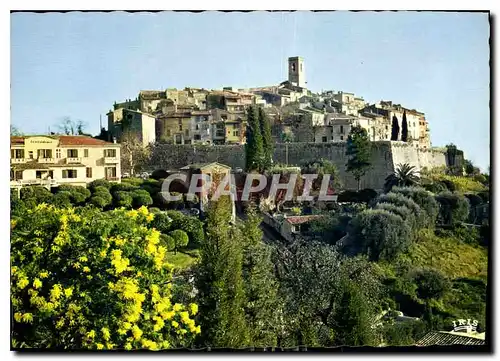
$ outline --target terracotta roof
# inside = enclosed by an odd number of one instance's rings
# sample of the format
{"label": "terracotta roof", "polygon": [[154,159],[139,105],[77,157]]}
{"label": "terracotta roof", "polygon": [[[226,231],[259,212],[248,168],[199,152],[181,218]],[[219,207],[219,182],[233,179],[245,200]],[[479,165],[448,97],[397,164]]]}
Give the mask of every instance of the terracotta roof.
{"label": "terracotta roof", "polygon": [[308,222],[312,220],[317,219],[323,217],[320,215],[309,215],[307,216],[291,216],[286,218],[287,221],[292,224],[302,224]]}
{"label": "terracotta roof", "polygon": [[119,146],[118,144],[108,142],[98,139],[87,136],[77,135],[76,136],[60,135],[51,136],[45,135],[36,135],[32,136],[27,136],[21,137],[15,136],[11,136],[11,144],[24,144],[26,138],[35,137],[45,137],[53,139],[58,139],[61,146],[97,146],[110,146],[114,145]]}
{"label": "terracotta roof", "polygon": [[485,340],[475,337],[468,336],[467,334],[461,335],[456,334],[458,333],[438,332],[433,331],[428,333],[421,339],[415,344],[418,346],[427,346],[438,345],[442,346],[447,345],[485,345]]}

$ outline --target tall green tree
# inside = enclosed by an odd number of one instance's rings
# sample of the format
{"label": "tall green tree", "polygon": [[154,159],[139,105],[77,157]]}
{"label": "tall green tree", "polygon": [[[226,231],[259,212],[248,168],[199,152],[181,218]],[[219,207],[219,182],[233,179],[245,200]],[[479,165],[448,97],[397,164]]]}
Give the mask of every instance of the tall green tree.
{"label": "tall green tree", "polygon": [[259,107],[258,114],[260,129],[263,141],[263,153],[264,157],[263,162],[263,168],[266,170],[270,168],[272,164],[272,160],[274,149],[274,147],[271,130],[271,125],[266,113],[262,107]]}
{"label": "tall green tree", "polygon": [[352,280],[344,280],[343,285],[343,291],[342,298],[336,313],[335,320],[335,340],[338,345],[357,346],[370,346],[375,344],[375,338],[371,326],[371,316],[373,315],[368,308],[366,299],[359,287]]}
{"label": "tall green tree", "polygon": [[394,114],[392,120],[391,140],[392,141],[397,141],[399,136],[399,129],[400,131],[398,120],[396,116]]}
{"label": "tall green tree", "polygon": [[408,140],[408,124],[406,115],[406,111],[404,111],[402,121],[402,138],[401,136],[403,142],[407,142]]}
{"label": "tall green tree", "polygon": [[358,191],[360,188],[360,180],[365,174],[371,165],[371,144],[366,130],[357,124],[356,126],[352,127],[347,140],[347,145],[346,154],[348,158],[346,166],[347,171],[352,173],[358,184]]}
{"label": "tall green tree", "polygon": [[244,243],[243,275],[245,282],[245,289],[247,297],[247,302],[245,306],[245,311],[248,323],[251,342],[251,346],[262,347],[277,346],[277,339],[282,311],[281,303],[278,297],[278,291],[279,285],[274,274],[274,265],[271,259],[271,248],[262,242],[263,233],[260,227],[262,219],[257,214],[255,208],[250,207],[247,212],[247,217],[240,230]]}
{"label": "tall green tree", "polygon": [[249,346],[249,333],[245,317],[244,308],[247,303],[245,295],[242,271],[243,262],[242,241],[233,227],[230,223],[231,217],[231,202],[228,196],[222,196],[217,200],[210,203],[207,211],[206,228],[206,236],[200,248],[200,261],[196,273],[196,287],[198,291],[198,301],[200,313],[200,324],[203,331],[200,336],[199,341],[202,346],[238,348]]}
{"label": "tall green tree", "polygon": [[263,167],[264,153],[263,139],[262,137],[258,114],[254,106],[250,106],[247,111],[247,120],[246,143],[245,147],[246,163],[246,168],[247,172],[256,171],[261,171]]}

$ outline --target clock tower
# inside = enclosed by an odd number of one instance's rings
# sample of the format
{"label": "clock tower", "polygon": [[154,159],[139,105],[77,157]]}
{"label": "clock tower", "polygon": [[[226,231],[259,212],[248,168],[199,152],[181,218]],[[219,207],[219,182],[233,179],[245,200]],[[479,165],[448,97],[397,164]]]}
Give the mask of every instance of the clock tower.
{"label": "clock tower", "polygon": [[306,88],[305,68],[304,63],[304,59],[300,57],[289,57],[288,60],[288,79],[290,83],[299,87]]}

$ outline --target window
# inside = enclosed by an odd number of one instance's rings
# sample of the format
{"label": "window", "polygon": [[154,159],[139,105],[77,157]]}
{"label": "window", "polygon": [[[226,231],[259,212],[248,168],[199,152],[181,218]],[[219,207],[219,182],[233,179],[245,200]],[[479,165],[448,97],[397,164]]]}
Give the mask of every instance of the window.
{"label": "window", "polygon": [[53,179],[53,172],[51,169],[49,172],[49,178],[52,179]]}
{"label": "window", "polygon": [[344,134],[344,129],[342,125],[340,127],[340,134]]}
{"label": "window", "polygon": [[112,157],[112,158],[116,157],[116,149],[105,149],[104,152],[104,157]]}
{"label": "window", "polygon": [[105,170],[105,175],[106,179],[111,179],[116,178],[116,167],[106,167]]}
{"label": "window", "polygon": [[76,149],[68,149],[67,152],[67,157],[70,158],[77,158],[78,156],[78,150]]}
{"label": "window", "polygon": [[34,158],[33,155],[33,151],[29,151],[29,159],[33,159]]}
{"label": "window", "polygon": [[24,150],[22,149],[13,149],[15,150],[11,150],[11,157],[16,159],[23,158],[24,158]]}
{"label": "window", "polygon": [[386,125],[385,128],[386,132],[388,129],[388,125]]}
{"label": "window", "polygon": [[65,178],[77,178],[77,170],[63,170],[62,173],[62,177]]}
{"label": "window", "polygon": [[322,137],[322,142],[327,142],[327,137],[325,136]]}
{"label": "window", "polygon": [[182,124],[179,124],[179,131],[182,131],[183,129]]}
{"label": "window", "polygon": [[200,129],[199,124],[196,124],[195,129],[195,130],[199,130]]}
{"label": "window", "polygon": [[86,170],[86,177],[88,178],[92,178],[92,169],[91,167],[87,167]]}
{"label": "window", "polygon": [[293,63],[291,64],[292,72],[295,72],[296,71],[296,67],[295,63]]}
{"label": "window", "polygon": [[56,158],[61,158],[61,149],[56,149]]}
{"label": "window", "polygon": [[52,158],[52,150],[48,149],[39,149],[37,153],[38,154],[38,158]]}
{"label": "window", "polygon": [[22,180],[23,178],[23,171],[21,170],[17,170],[14,172],[14,176],[15,180]]}
{"label": "window", "polygon": [[89,150],[88,149],[84,149],[84,157],[87,158],[89,157]]}
{"label": "window", "polygon": [[233,136],[238,137],[239,135],[239,130],[233,130]]}
{"label": "window", "polygon": [[201,140],[201,136],[199,134],[195,134],[194,136],[194,140]]}
{"label": "window", "polygon": [[168,133],[165,135],[170,136],[171,136],[171,130],[169,129],[168,128],[166,133]]}
{"label": "window", "polygon": [[345,138],[342,136],[340,136],[340,140],[343,140]]}
{"label": "window", "polygon": [[189,129],[186,129],[185,131],[185,135],[188,136],[189,136]]}

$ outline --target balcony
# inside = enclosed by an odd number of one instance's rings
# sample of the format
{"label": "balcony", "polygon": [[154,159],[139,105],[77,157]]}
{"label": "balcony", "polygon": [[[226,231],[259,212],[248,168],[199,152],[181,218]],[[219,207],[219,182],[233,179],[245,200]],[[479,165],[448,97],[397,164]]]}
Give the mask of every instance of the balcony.
{"label": "balcony", "polygon": [[105,177],[106,180],[111,181],[119,181],[120,178],[118,177],[114,177],[109,176]]}
{"label": "balcony", "polygon": [[56,162],[54,158],[38,158],[38,162],[41,163],[47,164],[48,163],[54,163]]}
{"label": "balcony", "polygon": [[10,182],[10,186],[13,187],[19,187],[29,185],[53,186],[54,186],[58,184],[56,180],[52,179],[40,179],[36,178],[38,179],[22,180],[11,180]]}
{"label": "balcony", "polygon": [[17,164],[26,163],[27,159],[25,158],[11,158],[11,164]]}
{"label": "balcony", "polygon": [[104,157],[104,163],[107,164],[115,164],[119,163],[119,158],[117,157]]}
{"label": "balcony", "polygon": [[66,164],[72,164],[81,163],[81,158],[77,157],[67,157],[66,160]]}

